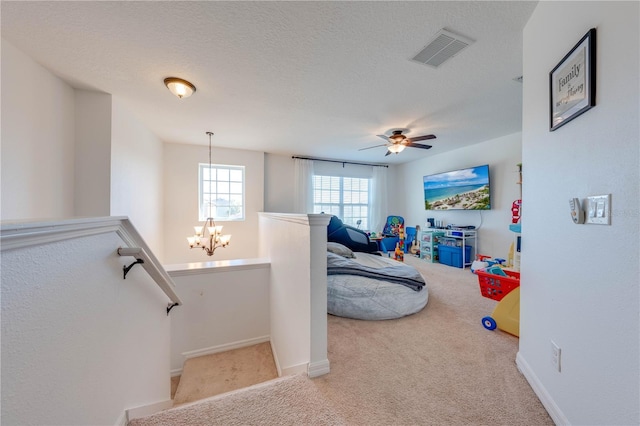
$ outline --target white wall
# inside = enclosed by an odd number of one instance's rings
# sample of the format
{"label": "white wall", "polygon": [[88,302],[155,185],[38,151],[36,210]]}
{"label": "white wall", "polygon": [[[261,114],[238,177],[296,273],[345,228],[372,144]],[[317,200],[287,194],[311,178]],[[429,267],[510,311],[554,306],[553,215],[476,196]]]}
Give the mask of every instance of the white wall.
{"label": "white wall", "polygon": [[128,216],[158,258],[163,261],[164,242],[163,237],[164,227],[163,216],[163,156],[164,144],[129,112],[119,99],[113,98],[111,113],[111,133],[110,214],[114,216]]}
{"label": "white wall", "polygon": [[108,94],[83,90],[75,90],[75,201],[74,216],[108,216],[110,212],[111,177],[112,159],[111,148],[112,128],[112,97]]}
{"label": "white wall", "polygon": [[[403,182],[403,191],[397,191],[398,201],[398,215],[405,217],[405,226],[425,225],[426,219],[431,217],[449,224],[479,226],[478,237],[479,253],[506,259],[515,234],[508,230],[511,223],[511,208],[513,201],[520,198],[519,174],[517,164],[521,162],[521,133],[516,133],[452,151],[404,164],[398,167],[399,181]],[[487,211],[427,211],[424,207],[423,177],[426,175],[481,165],[488,164],[490,168],[491,210]],[[523,209],[523,215],[526,210],[526,200]],[[529,166],[524,164],[525,169]]]}
{"label": "white wall", "polygon": [[157,257],[162,258],[163,239],[162,200],[163,184],[162,143],[132,115],[126,109],[120,101],[108,94],[74,89],[3,39],[2,44],[2,120],[1,190],[3,221],[84,216],[126,215],[132,219]]}
{"label": "white wall", "polygon": [[190,357],[219,352],[258,343],[269,340],[270,327],[269,294],[269,261],[239,261],[220,261],[164,266],[176,284],[176,292],[184,304],[171,310],[171,369],[173,373],[180,373],[186,359],[185,352]]}
{"label": "white wall", "polygon": [[259,236],[259,251],[261,256],[269,258],[271,262],[270,277],[270,331],[271,343],[279,374],[284,375],[306,372],[312,377],[330,372],[327,357],[326,229],[330,216],[318,214],[313,215],[261,213],[260,217]]}
{"label": "white wall", "polygon": [[[640,193],[639,92],[639,2],[539,2],[524,30],[524,98],[523,125],[524,203],[521,296],[521,311],[519,364],[557,422],[584,425],[627,425],[640,423],[639,278]],[[549,72],[592,26],[597,28],[597,106],[553,132],[549,132]],[[612,193],[612,222],[610,226],[574,225],[569,217],[568,198]],[[561,372],[555,371],[551,361],[551,340],[561,347]]]}
{"label": "white wall", "polygon": [[141,267],[132,268],[125,281],[122,277],[122,265],[131,263],[131,258],[120,258],[115,250],[125,242],[114,232],[29,247],[2,251],[2,418],[2,424],[12,425],[25,424],[105,425],[124,424],[124,409],[170,400],[169,361],[170,317],[166,316],[167,297]]}
{"label": "white wall", "polygon": [[293,195],[294,187],[294,162],[291,156],[287,156],[267,153],[269,154],[265,154],[264,177],[264,211],[269,212],[291,213],[294,212],[294,199]]}
{"label": "white wall", "polygon": [[17,49],[10,43],[2,39],[1,46],[2,123],[1,134],[2,144],[1,167],[1,182],[2,220],[69,217],[74,213],[74,90]]}
{"label": "white wall", "polygon": [[[208,145],[193,145],[165,143],[164,148],[164,247],[164,263],[168,264],[257,257],[258,212],[264,211],[264,152],[229,149],[215,147],[215,135],[213,139],[212,164],[238,165],[245,166],[245,221],[220,221],[215,223],[223,226],[223,233],[232,235],[229,246],[217,249],[213,257],[209,258],[202,249],[189,249],[186,237],[193,234],[195,225],[200,224],[198,214],[198,163],[208,163]],[[209,141],[203,130],[203,141]]]}

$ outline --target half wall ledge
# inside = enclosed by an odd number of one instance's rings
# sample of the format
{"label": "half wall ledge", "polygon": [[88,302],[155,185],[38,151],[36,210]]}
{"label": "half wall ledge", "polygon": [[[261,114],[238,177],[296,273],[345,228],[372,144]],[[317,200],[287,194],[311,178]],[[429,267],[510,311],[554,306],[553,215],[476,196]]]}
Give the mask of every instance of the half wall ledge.
{"label": "half wall ledge", "polygon": [[249,258],[247,259],[241,259],[225,260],[202,262],[198,262],[164,265],[165,269],[171,277],[203,274],[256,269],[265,269],[270,267],[270,259],[266,258]]}

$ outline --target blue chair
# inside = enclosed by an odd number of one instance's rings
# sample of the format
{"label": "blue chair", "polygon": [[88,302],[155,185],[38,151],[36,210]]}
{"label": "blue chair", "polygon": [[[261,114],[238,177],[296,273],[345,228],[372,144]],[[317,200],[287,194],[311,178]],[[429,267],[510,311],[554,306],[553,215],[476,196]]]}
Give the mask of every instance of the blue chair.
{"label": "blue chair", "polygon": [[399,216],[388,216],[382,232],[384,236],[392,236],[397,235],[397,225],[404,225],[404,221],[403,217]]}
{"label": "blue chair", "polygon": [[408,254],[410,250],[413,242],[415,240],[417,231],[415,227],[406,227],[405,230],[405,235],[404,252]]}
{"label": "blue chair", "polygon": [[395,236],[397,237],[384,237],[384,238],[380,240],[380,247],[383,253],[390,257],[392,252],[393,253],[394,253],[396,245],[399,241],[399,237]]}

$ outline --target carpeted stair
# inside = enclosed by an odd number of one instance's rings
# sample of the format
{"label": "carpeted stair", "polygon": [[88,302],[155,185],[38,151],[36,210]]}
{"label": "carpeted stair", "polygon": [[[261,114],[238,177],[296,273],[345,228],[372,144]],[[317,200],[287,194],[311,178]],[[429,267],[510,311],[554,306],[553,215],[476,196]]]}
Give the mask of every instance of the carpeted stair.
{"label": "carpeted stair", "polygon": [[222,394],[203,400],[166,410],[147,417],[132,420],[128,426],[205,425],[275,425],[344,425],[345,423],[318,390],[312,380],[304,375],[295,375],[272,380],[246,388]]}

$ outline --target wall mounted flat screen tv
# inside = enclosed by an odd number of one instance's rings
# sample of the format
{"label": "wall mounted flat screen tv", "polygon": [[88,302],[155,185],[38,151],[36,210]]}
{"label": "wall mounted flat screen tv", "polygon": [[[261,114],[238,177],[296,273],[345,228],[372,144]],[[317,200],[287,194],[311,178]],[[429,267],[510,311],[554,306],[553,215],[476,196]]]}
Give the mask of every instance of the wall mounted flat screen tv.
{"label": "wall mounted flat screen tv", "polygon": [[490,200],[489,165],[479,166],[424,176],[423,180],[424,186],[425,210],[490,210]]}

